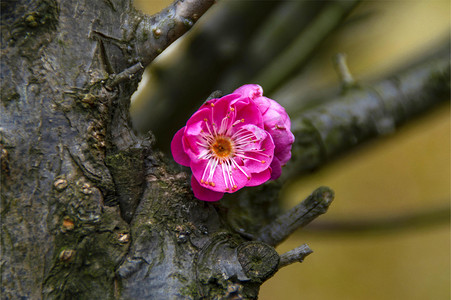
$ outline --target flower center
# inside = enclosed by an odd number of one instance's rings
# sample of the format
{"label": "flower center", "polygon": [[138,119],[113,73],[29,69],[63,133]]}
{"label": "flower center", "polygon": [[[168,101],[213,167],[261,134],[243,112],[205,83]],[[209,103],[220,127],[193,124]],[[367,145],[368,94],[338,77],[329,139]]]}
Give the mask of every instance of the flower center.
{"label": "flower center", "polygon": [[219,158],[224,158],[228,157],[232,154],[233,148],[231,140],[228,137],[220,136],[215,139],[213,144],[210,147],[211,151]]}

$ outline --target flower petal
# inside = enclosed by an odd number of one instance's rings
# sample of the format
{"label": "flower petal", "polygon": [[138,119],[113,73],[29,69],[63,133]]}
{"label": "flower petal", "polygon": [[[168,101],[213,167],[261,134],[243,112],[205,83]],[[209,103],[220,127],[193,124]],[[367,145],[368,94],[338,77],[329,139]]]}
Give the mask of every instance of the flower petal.
{"label": "flower petal", "polygon": [[261,112],[263,116],[271,106],[270,99],[266,97],[258,97],[254,99],[254,101]]}
{"label": "flower petal", "polygon": [[209,161],[205,160],[191,161],[190,166],[194,176],[201,186],[210,190],[223,193],[228,192],[230,193],[238,190],[245,186],[251,176],[251,172],[244,166],[236,166],[238,165],[230,166],[225,163],[223,164],[216,163],[213,159]]}
{"label": "flower petal", "polygon": [[236,101],[234,104],[236,114],[235,115],[235,121],[242,121],[236,125],[236,130],[242,125],[248,124],[252,124],[262,128],[264,126],[262,114],[255,103],[251,101],[246,101],[246,98],[241,101]]}
{"label": "flower petal", "polygon": [[191,184],[193,191],[194,194],[197,199],[205,201],[210,201],[210,202],[219,200],[223,197],[224,193],[216,192],[206,188],[200,185],[198,181],[196,180],[194,176],[192,176],[191,179]]}
{"label": "flower petal", "polygon": [[277,102],[273,100],[266,97],[260,97],[254,100],[262,111],[265,125],[272,127],[276,124],[286,127],[290,128],[291,124],[290,119],[284,108]]}
{"label": "flower petal", "polygon": [[174,136],[171,142],[171,150],[174,160],[178,163],[184,166],[189,166],[190,164],[190,160],[184,149],[182,140],[184,135],[185,130],[185,126],[179,130],[177,132]]}
{"label": "flower petal", "polygon": [[254,100],[256,103],[260,105],[259,108],[265,107],[269,105],[267,109],[263,114],[263,119],[265,130],[272,136],[275,147],[274,154],[280,161],[283,166],[291,157],[291,148],[294,141],[294,136],[290,130],[291,124],[290,118],[283,107],[274,100],[264,97],[260,97]]}
{"label": "flower petal", "polygon": [[231,112],[230,108],[235,99],[236,101],[240,96],[236,94],[230,94],[218,99],[216,102],[215,102],[210,105],[211,116],[207,118],[213,124],[211,125],[217,128],[215,130],[221,134],[224,133],[224,130],[221,130],[221,126],[225,126],[225,128],[231,125],[231,119],[227,118],[227,117]]}
{"label": "flower petal", "polygon": [[271,177],[271,172],[270,168],[267,168],[267,169],[259,173],[253,173],[250,180],[247,182],[246,186],[256,186],[264,183],[270,179]]}
{"label": "flower petal", "polygon": [[260,173],[269,167],[274,155],[274,144],[270,135],[264,130],[254,125],[248,124],[242,127],[242,130],[235,135],[239,141],[244,139],[244,142],[240,143],[236,150],[236,156],[243,161],[245,167],[253,173]]}
{"label": "flower petal", "polygon": [[276,147],[274,151],[274,155],[279,159],[283,166],[291,157],[291,151],[292,145],[294,141],[294,136],[289,129],[284,129],[277,127],[276,128],[267,130],[272,137]]}
{"label": "flower petal", "polygon": [[202,142],[201,137],[201,132],[207,132],[212,129],[207,127],[205,123],[205,119],[211,118],[211,113],[208,107],[197,111],[188,121],[185,127],[185,132],[184,137],[182,141],[183,143],[184,149],[190,160],[197,160],[200,152],[204,149],[198,145]]}
{"label": "flower petal", "polygon": [[278,158],[276,157],[275,156],[272,162],[270,167],[271,169],[271,176],[270,180],[275,180],[279,178],[281,176],[282,170],[281,164]]}
{"label": "flower petal", "polygon": [[245,97],[250,97],[248,98],[254,99],[263,95],[263,91],[262,87],[256,84],[247,84],[245,85],[244,85],[235,90],[233,93],[237,93]]}

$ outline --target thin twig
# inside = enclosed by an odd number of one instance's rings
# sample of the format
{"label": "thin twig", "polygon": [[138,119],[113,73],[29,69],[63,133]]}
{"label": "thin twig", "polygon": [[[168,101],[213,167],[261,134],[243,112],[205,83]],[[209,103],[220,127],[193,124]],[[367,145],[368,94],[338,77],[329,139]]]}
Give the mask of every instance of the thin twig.
{"label": "thin twig", "polygon": [[336,69],[337,73],[340,78],[342,85],[343,92],[344,92],[350,89],[358,86],[358,85],[351,73],[348,67],[346,59],[347,58],[345,54],[341,53],[337,53],[334,57],[334,65]]}
{"label": "thin twig", "polygon": [[314,252],[313,251],[307,244],[304,244],[296,248],[281,255],[280,254],[279,268],[278,266],[279,269],[288,265],[298,262],[303,262],[304,258],[310,254]]}

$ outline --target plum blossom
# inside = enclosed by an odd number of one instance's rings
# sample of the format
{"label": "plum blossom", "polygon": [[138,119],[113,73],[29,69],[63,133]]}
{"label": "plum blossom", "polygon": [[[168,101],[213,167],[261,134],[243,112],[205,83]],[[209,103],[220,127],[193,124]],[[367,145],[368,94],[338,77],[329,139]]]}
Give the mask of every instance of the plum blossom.
{"label": "plum blossom", "polygon": [[254,83],[239,88],[232,93],[223,97],[207,101],[193,114],[184,127],[176,133],[171,143],[171,150],[175,161],[180,164],[191,168],[193,174],[191,180],[192,189],[196,198],[206,201],[219,201],[225,193],[232,193],[246,186],[254,186],[259,185],[269,180],[277,179],[281,174],[281,167],[291,158],[291,146],[294,141],[294,137],[290,130],[291,122],[283,107],[274,100],[264,97],[262,88]]}

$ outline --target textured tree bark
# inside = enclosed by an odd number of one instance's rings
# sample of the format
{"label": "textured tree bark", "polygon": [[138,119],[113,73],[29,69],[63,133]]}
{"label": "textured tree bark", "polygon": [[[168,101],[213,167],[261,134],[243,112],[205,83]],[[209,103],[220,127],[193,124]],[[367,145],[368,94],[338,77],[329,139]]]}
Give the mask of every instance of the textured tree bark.
{"label": "textured tree bark", "polygon": [[196,200],[192,195],[187,174],[173,168],[153,146],[152,134],[146,137],[135,134],[130,123],[129,108],[131,94],[135,91],[144,67],[171,43],[185,32],[214,3],[210,0],[192,0],[178,1],[152,18],[134,10],[132,1],[108,0],[72,1],[62,0],[2,1],[1,135],[2,299],[143,299],[256,298],[261,284],[281,267],[307,256],[311,251],[303,246],[300,250],[285,257],[279,266],[280,258],[273,246],[237,233],[228,222],[225,207]]}

